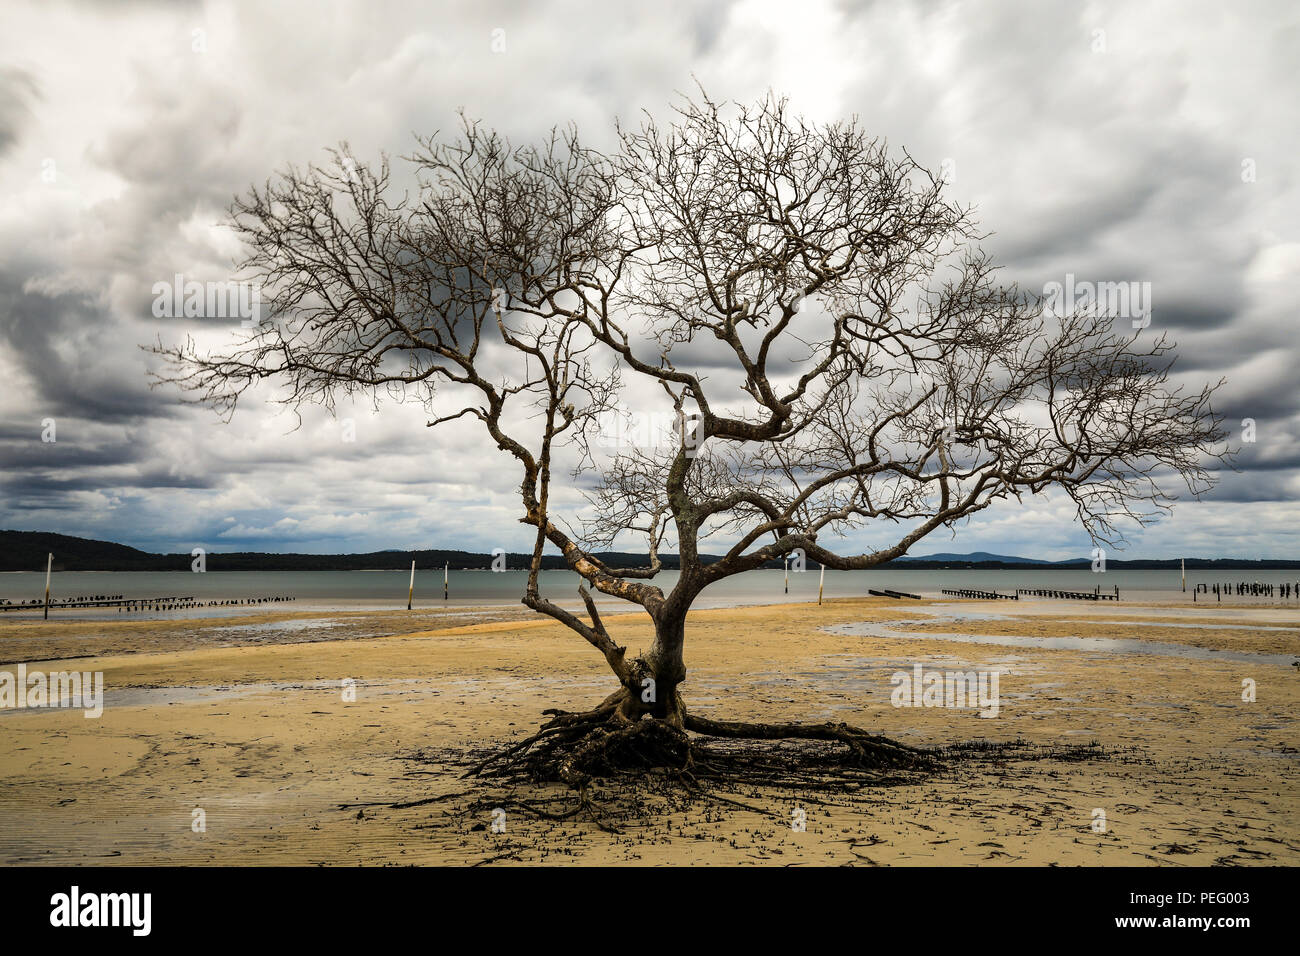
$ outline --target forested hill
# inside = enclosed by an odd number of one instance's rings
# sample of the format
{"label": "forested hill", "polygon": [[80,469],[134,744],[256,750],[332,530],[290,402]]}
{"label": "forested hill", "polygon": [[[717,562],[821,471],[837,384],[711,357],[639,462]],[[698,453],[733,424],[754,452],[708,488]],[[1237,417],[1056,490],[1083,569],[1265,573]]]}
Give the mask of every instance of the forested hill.
{"label": "forested hill", "polygon": [[[48,554],[54,554],[53,568],[62,571],[189,571],[193,559],[190,553],[155,554],[120,544],[52,533],[0,530],[0,571],[44,571]],[[207,551],[207,571],[294,570],[406,570],[414,559],[418,568],[489,569],[493,555],[459,550],[430,549],[414,551],[390,550],[356,554],[317,554]],[[928,556],[908,556],[881,567],[916,569],[1010,569],[1030,571],[1089,567],[1089,559],[1058,562],[976,552],[968,554],[939,554]],[[1245,570],[1300,569],[1300,560],[1186,559],[1187,569]],[[1106,566],[1118,569],[1177,569],[1181,559],[1149,560],[1121,560],[1109,558]],[[643,566],[647,561],[645,554],[607,553],[599,557],[615,566]],[[512,552],[506,556],[506,567],[513,569],[525,568],[531,555]],[[567,566],[560,555],[546,555],[543,560],[546,569],[562,569]],[[674,571],[678,566],[677,555],[663,555],[663,567]],[[779,559],[767,566],[781,568]],[[703,555],[705,561],[717,560],[715,556]]]}
{"label": "forested hill", "polygon": [[[53,554],[54,570],[78,571],[190,571],[193,558],[190,553],[156,554],[115,543],[42,532],[0,531],[0,571],[44,571],[48,554]],[[320,554],[207,551],[205,559],[207,571],[292,570],[383,570],[409,569],[413,559],[420,569],[441,568],[448,563],[452,569],[488,569],[493,559],[493,554],[440,549],[412,551],[393,550],[354,554]],[[505,557],[508,568],[525,568],[532,555],[511,553]],[[609,561],[644,565],[646,555],[610,554]],[[566,563],[558,554],[544,557],[544,568],[563,569]],[[675,555],[664,558],[664,566],[675,568],[677,560]]]}

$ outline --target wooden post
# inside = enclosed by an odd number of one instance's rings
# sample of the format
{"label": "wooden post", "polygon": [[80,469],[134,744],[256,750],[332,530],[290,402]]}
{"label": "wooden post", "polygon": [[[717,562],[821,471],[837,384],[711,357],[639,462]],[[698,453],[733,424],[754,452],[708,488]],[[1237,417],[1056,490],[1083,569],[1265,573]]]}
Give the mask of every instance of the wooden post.
{"label": "wooden post", "polygon": [[1184,594],[1186,590],[1185,567],[1185,559],[1181,559],[1181,575],[1182,591]]}
{"label": "wooden post", "polygon": [[824,575],[825,567],[823,563],[820,570],[819,589],[819,596],[818,601],[819,607],[822,603],[824,586]]}
{"label": "wooden post", "polygon": [[446,562],[444,569],[444,601],[448,601],[449,587],[449,562]]}
{"label": "wooden post", "polygon": [[52,553],[48,553],[47,562],[47,573],[45,589],[44,619],[48,620],[48,615],[50,600],[50,581],[52,566]]}
{"label": "wooden post", "polygon": [[412,609],[413,592],[413,588],[415,568],[415,561],[413,560],[411,565],[410,584],[408,592],[408,605],[407,609],[408,611]]}

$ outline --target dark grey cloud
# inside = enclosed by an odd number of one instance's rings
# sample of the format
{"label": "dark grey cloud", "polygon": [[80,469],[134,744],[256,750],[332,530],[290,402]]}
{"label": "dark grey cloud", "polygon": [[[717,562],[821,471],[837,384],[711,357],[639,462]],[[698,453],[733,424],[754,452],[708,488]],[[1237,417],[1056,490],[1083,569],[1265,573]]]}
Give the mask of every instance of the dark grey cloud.
{"label": "dark grey cloud", "polygon": [[[313,4],[9,4],[0,58],[0,229],[0,525],[87,534],[175,552],[195,546],[365,550],[407,546],[526,547],[512,492],[519,476],[467,422],[432,433],[421,408],[343,404],[334,418],[309,408],[300,426],[273,406],[274,389],[256,392],[228,427],[168,389],[149,390],[144,342],[191,333],[216,346],[235,332],[233,321],[153,318],[152,285],[178,273],[200,281],[228,279],[239,249],[221,223],[232,196],[287,165],[323,160],[325,148],[347,138],[362,157],[408,152],[412,133],[454,128],[459,107],[521,141],[573,120],[591,143],[609,145],[615,116],[635,122],[644,107],[659,115],[698,79],[716,98],[754,99],[773,86],[803,112],[823,121],[856,114],[866,128],[933,167],[951,164],[953,197],[974,204],[1005,275],[1032,290],[1062,279],[1151,282],[1154,333],[1178,340],[1177,378],[1190,387],[1226,376],[1218,407],[1234,423],[1253,417],[1259,431],[1212,497],[1133,537],[1141,553],[1246,547],[1248,553],[1294,547],[1284,530],[1300,519],[1300,355],[1292,300],[1300,263],[1300,181],[1293,110],[1300,50],[1300,12],[1282,1],[1237,4],[1229,17],[1217,4],[958,2],[675,2],[621,7],[565,0],[526,5],[494,1],[445,5],[340,3],[324,18]],[[1040,498],[970,522],[958,544],[993,551],[1040,551],[1057,558],[1088,551],[1067,502]],[[730,369],[716,343],[701,342],[682,356],[723,384]],[[1250,507],[1261,542],[1238,546],[1241,509]],[[56,420],[58,443],[41,443],[42,420]],[[411,185],[409,169],[395,162],[398,186]],[[576,488],[556,492],[577,505]]]}

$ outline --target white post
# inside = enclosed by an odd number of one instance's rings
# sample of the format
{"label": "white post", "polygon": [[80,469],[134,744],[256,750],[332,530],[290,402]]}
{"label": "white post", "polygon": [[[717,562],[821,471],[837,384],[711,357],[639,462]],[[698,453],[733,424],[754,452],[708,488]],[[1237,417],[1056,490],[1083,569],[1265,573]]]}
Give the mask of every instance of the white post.
{"label": "white post", "polygon": [[44,619],[48,620],[48,615],[50,599],[50,580],[52,565],[52,553],[48,553],[47,564],[47,574],[45,588],[45,596]]}
{"label": "white post", "polygon": [[788,554],[784,559],[784,563],[785,571],[784,575],[785,579],[785,594],[788,594],[789,575]]}
{"label": "white post", "polygon": [[1181,571],[1182,587],[1182,591],[1184,594],[1186,590],[1185,569],[1185,559],[1181,559]]}
{"label": "white post", "polygon": [[824,587],[824,577],[825,567],[823,563],[820,570],[819,587],[819,595],[818,604],[821,606]]}
{"label": "white post", "polygon": [[412,610],[413,588],[415,568],[415,561],[413,560],[411,565],[410,584],[408,592],[408,606],[407,610]]}
{"label": "white post", "polygon": [[444,569],[444,601],[448,600],[449,588],[449,562],[446,562]]}

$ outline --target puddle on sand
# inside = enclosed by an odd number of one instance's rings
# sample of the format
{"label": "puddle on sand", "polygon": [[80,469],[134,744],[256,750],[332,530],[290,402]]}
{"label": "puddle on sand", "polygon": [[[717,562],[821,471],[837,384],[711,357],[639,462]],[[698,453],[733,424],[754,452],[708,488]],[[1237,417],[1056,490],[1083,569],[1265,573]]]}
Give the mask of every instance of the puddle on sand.
{"label": "puddle on sand", "polygon": [[[103,708],[163,706],[232,700],[266,692],[306,689],[303,685],[289,685],[269,683],[250,683],[226,685],[106,688],[103,692]],[[62,708],[46,707],[0,708],[0,716],[19,713],[53,712]],[[326,687],[337,690],[340,685],[337,681],[309,689],[322,689]]]}
{"label": "puddle on sand", "polygon": [[[1246,624],[1196,623],[1180,623],[1161,621],[1129,621],[1114,622],[1116,627],[1139,627],[1143,626],[1177,628],[1200,630],[1235,630],[1258,631],[1274,631],[1289,632],[1300,636],[1300,627],[1270,626]],[[1061,619],[1065,623],[1096,623],[1096,619]]]}
{"label": "puddle on sand", "polygon": [[1298,658],[1293,654],[1268,654],[1203,648],[1173,643],[1124,638],[1020,636],[899,631],[877,622],[862,622],[854,624],[833,625],[822,629],[829,633],[903,640],[937,640],[984,645],[1067,650],[1093,651],[1101,653],[1127,655],[1150,655],[1202,660],[1224,660],[1241,663],[1289,666]]}
{"label": "puddle on sand", "polygon": [[[224,702],[259,695],[310,692],[326,693],[334,701],[338,701],[342,686],[338,679],[289,682],[255,682],[218,685],[104,688],[103,703],[105,710],[130,707],[149,707]],[[556,677],[527,681],[509,677],[453,679],[398,678],[380,681],[358,680],[354,683],[358,693],[370,699],[393,698],[416,702],[446,694],[456,698],[472,690],[500,692],[516,688],[532,690],[554,686],[600,689],[605,683],[599,680]],[[62,707],[0,707],[0,718],[12,714],[56,712],[70,708]]]}
{"label": "puddle on sand", "polygon": [[205,633],[232,632],[247,632],[251,633],[277,631],[293,632],[311,629],[341,627],[344,622],[332,619],[291,619],[287,620],[205,628]]}
{"label": "puddle on sand", "polygon": [[[1051,614],[1056,609],[1030,605],[1016,607],[1017,614],[973,609],[965,604],[938,603],[931,605],[912,608],[912,612],[942,621],[976,620],[981,621],[1014,621],[1033,620]],[[1093,607],[1094,616],[1082,618],[1059,617],[1060,622],[1096,624],[1099,620],[1109,623],[1111,618],[1144,613],[1165,618],[1175,615],[1184,617],[1193,615],[1204,618],[1222,617],[1231,614],[1238,620],[1247,620],[1240,609],[1190,606],[1183,608],[1128,606],[1103,606]],[[1147,621],[1127,620],[1113,622],[1117,626],[1175,627],[1197,630],[1250,630],[1291,632],[1300,634],[1300,624],[1291,626],[1272,624],[1230,623],[1211,620],[1207,622],[1177,622],[1164,619]],[[1258,608],[1251,611],[1264,611],[1270,609]]]}

